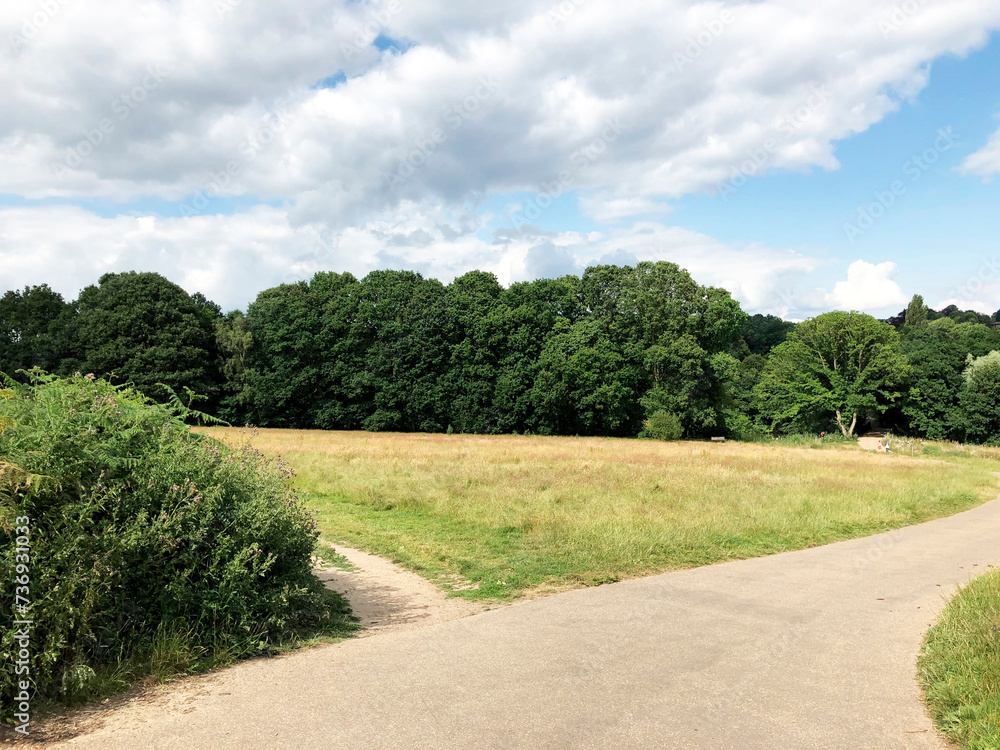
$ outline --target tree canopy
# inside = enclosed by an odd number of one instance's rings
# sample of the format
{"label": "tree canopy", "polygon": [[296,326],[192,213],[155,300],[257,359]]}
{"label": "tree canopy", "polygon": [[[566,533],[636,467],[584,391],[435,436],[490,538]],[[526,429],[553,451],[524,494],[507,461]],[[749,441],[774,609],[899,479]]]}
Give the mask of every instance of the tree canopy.
{"label": "tree canopy", "polygon": [[891,326],[870,316],[854,312],[830,312],[799,324],[786,341],[773,351],[757,388],[762,412],[777,425],[787,425],[806,430],[818,430],[832,421],[844,435],[853,435],[859,422],[883,413],[902,396],[909,369],[898,334]]}
{"label": "tree canopy", "polygon": [[82,359],[82,367],[91,373],[110,376],[117,382],[128,382],[149,396],[162,399],[165,386],[182,395],[185,388],[209,399],[217,397],[219,380],[215,337],[219,308],[199,295],[194,297],[159,274],[129,272],[103,275],[96,286],[89,286],[82,291],[77,302],[77,343]]}
{"label": "tree canopy", "polygon": [[1000,349],[1000,325],[994,317],[952,306],[933,311],[918,294],[900,314],[883,322],[857,312],[833,312],[796,324],[771,315],[746,315],[727,291],[698,284],[683,268],[669,262],[643,262],[633,266],[595,265],[576,276],[518,282],[504,288],[493,274],[474,270],[445,284],[412,271],[376,270],[360,280],[348,273],[321,272],[311,279],[263,290],[245,311],[222,312],[218,305],[153,273],[107,274],[69,303],[46,285],[7,292],[0,300],[0,371],[12,377],[33,367],[60,374],[83,371],[129,383],[158,400],[190,390],[209,399],[198,407],[231,422],[278,427],[478,433],[724,436],[750,440],[787,432],[833,430],[852,436],[876,420],[895,431],[936,439],[996,441],[988,372],[968,379],[969,363]]}

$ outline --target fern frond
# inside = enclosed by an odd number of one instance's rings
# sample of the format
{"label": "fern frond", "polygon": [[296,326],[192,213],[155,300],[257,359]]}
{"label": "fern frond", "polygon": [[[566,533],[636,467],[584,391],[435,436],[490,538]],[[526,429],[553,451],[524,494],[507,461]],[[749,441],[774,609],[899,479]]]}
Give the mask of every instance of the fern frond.
{"label": "fern frond", "polygon": [[184,387],[189,399],[188,405],[184,403],[172,388],[162,383],[155,384],[163,389],[168,395],[168,404],[177,416],[184,420],[194,420],[204,425],[212,425],[230,427],[230,423],[204,412],[190,408],[190,404],[198,400],[206,400],[207,397],[196,394],[188,387]]}

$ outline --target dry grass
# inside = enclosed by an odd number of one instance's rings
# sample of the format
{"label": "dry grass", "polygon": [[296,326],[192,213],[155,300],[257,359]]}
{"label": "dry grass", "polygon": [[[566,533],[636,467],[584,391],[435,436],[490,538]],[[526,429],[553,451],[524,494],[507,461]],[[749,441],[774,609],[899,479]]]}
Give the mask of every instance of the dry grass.
{"label": "dry grass", "polygon": [[[386,556],[430,577],[456,573],[479,584],[478,590],[461,592],[462,596],[511,598],[534,588],[598,583],[653,572],[773,553],[869,534],[955,513],[996,495],[995,460],[963,454],[943,460],[865,453],[851,446],[820,450],[747,444],[669,443],[636,440],[261,430],[249,439],[265,453],[283,455],[297,471],[299,485],[312,496],[324,537]],[[249,438],[246,430],[209,429],[212,434],[230,443]]]}

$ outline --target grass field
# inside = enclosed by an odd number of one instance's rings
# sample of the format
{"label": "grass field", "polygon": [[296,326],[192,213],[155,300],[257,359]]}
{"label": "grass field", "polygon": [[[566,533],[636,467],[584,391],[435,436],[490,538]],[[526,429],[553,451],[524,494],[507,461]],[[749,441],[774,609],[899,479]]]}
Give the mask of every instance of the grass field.
{"label": "grass field", "polygon": [[752,444],[668,443],[635,440],[263,430],[256,433],[214,427],[206,431],[229,443],[249,440],[265,453],[283,456],[297,472],[299,486],[310,494],[324,538],[388,557],[447,586],[457,575],[477,586],[455,592],[467,598],[509,599],[539,591],[606,582],[651,573],[791,550],[866,535],[955,513],[996,496],[1000,484],[992,472],[1000,466],[994,458],[947,450],[935,459],[866,453],[851,445],[790,447]]}
{"label": "grass field", "polygon": [[928,702],[939,728],[964,750],[994,750],[1000,747],[1000,570],[994,570],[975,580],[952,600],[928,636],[920,663],[920,669]]}

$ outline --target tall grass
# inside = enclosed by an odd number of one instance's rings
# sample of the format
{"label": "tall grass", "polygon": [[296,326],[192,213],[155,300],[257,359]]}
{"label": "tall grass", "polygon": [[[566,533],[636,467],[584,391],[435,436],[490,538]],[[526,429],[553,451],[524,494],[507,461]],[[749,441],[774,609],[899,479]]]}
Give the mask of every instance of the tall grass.
{"label": "tall grass", "polygon": [[[432,577],[459,574],[480,585],[460,596],[511,598],[541,587],[591,584],[654,572],[797,549],[896,528],[967,509],[997,494],[996,462],[983,457],[947,461],[868,453],[844,444],[822,450],[751,444],[670,443],[593,438],[500,437],[262,430],[252,443],[267,454],[282,454],[297,471],[299,486],[307,493],[325,539],[345,542],[388,557]],[[210,433],[232,443],[241,440],[237,430],[211,429]]]}
{"label": "tall grass", "polygon": [[975,580],[952,600],[928,636],[919,665],[928,702],[939,728],[964,750],[995,750],[1000,747],[1000,570],[994,570]]}

